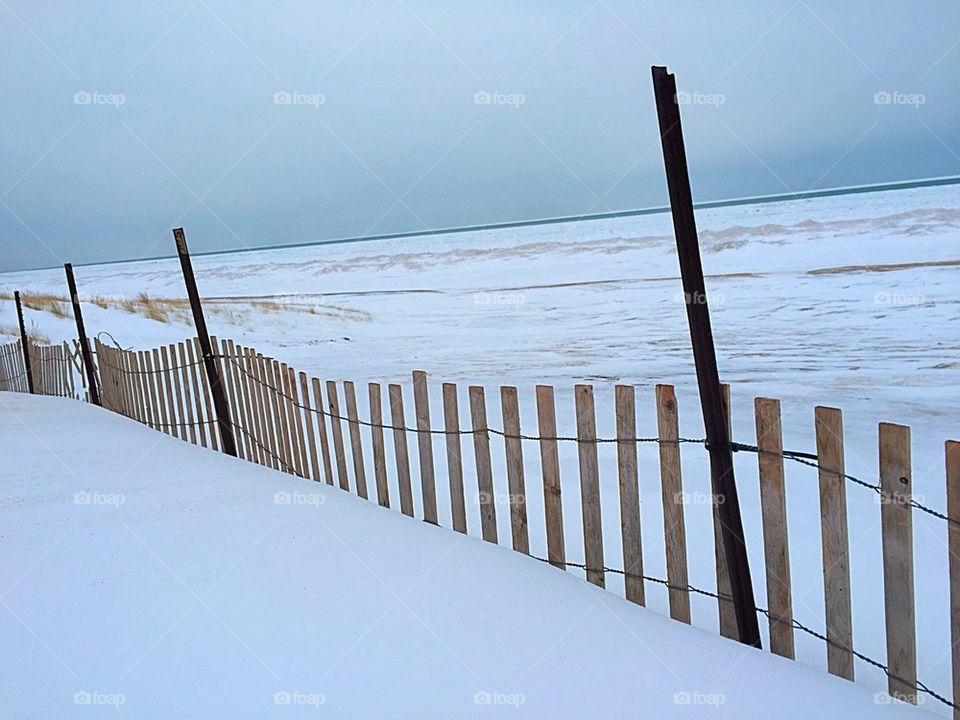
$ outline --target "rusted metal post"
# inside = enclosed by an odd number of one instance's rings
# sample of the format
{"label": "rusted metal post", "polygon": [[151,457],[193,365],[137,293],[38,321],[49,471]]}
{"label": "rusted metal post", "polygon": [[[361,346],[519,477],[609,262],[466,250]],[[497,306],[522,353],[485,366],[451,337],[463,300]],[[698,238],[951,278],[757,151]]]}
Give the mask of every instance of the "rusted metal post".
{"label": "rusted metal post", "polygon": [[29,393],[34,394],[34,385],[32,372],[31,359],[29,348],[29,342],[25,327],[20,294],[19,290],[14,292],[18,317],[22,349]]}
{"label": "rusted metal post", "polygon": [[227,403],[221,375],[214,355],[206,325],[183,228],[173,229],[175,242],[200,344],[207,375],[209,379],[221,441],[222,452],[236,457],[237,453],[229,407]]}
{"label": "rusted metal post", "polygon": [[77,328],[81,353],[88,382],[90,401],[97,406],[101,405],[96,373],[85,329],[77,290],[73,270],[71,263],[65,263],[64,267]]}
{"label": "rusted metal post", "polygon": [[696,228],[678,104],[675,78],[665,67],[653,66],[652,73],[664,160],[687,313],[709,453],[713,493],[718,503],[724,554],[728,570],[739,637],[742,643],[759,647],[761,643],[755,603],[734,476],[732,449],[723,404]]}

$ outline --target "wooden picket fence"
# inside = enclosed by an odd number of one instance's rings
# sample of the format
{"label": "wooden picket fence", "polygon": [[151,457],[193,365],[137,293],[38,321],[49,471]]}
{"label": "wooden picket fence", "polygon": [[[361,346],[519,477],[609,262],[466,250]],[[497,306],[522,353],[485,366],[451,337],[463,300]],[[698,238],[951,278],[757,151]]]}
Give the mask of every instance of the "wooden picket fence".
{"label": "wooden picket fence", "polygon": [[[39,394],[77,398],[77,378],[80,378],[81,387],[85,389],[85,379],[80,369],[80,359],[78,344],[74,341],[72,349],[66,341],[58,345],[43,345],[28,341],[28,348],[32,361],[34,391]],[[28,384],[21,341],[0,345],[0,390],[28,392]]]}
{"label": "wooden picket fence", "polygon": [[[523,441],[538,444],[547,555],[543,560],[559,568],[580,567],[590,582],[604,587],[608,573],[623,575],[626,599],[644,606],[646,582],[667,585],[670,617],[691,623],[691,591],[704,592],[689,585],[680,444],[704,442],[680,437],[675,387],[658,384],[655,394],[657,437],[637,437],[635,387],[620,385],[613,389],[616,437],[598,438],[594,387],[574,386],[576,436],[559,437],[554,387],[539,384],[535,389],[537,432],[525,433],[521,427],[517,387],[499,387],[500,428],[490,425],[484,387],[467,388],[469,428],[462,428],[457,385],[441,384],[443,423],[431,419],[428,375],[414,371],[410,387],[399,384],[367,384],[367,418],[361,419],[355,383],[319,380],[234,341],[211,338],[225,388],[239,456],[255,463],[331,485],[414,517],[415,507],[408,439],[416,440],[421,518],[440,525],[433,438],[444,443],[452,530],[468,533],[462,444],[466,435],[472,439],[480,533],[487,542],[500,543],[490,438],[503,438],[511,548],[531,554]],[[818,468],[828,672],[853,681],[855,652],[853,642],[846,487],[853,478],[845,473],[842,413],[838,408],[818,407],[815,412],[816,455],[783,452],[779,400],[755,398],[756,445],[739,447],[757,453],[761,507],[770,651],[787,658],[795,657],[795,630],[810,631],[794,619],[783,461],[799,459]],[[948,514],[950,558],[952,658],[955,682],[953,704],[917,682],[912,513],[919,506],[911,497],[910,428],[882,422],[879,427],[880,482],[869,486],[880,495],[888,682],[889,694],[915,704],[921,690],[954,707],[960,692],[960,442],[946,443]],[[148,350],[124,350],[94,341],[103,406],[179,439],[218,450],[220,442],[210,385],[197,338]],[[645,577],[641,544],[637,446],[644,441],[658,444],[666,579]],[[569,562],[565,545],[563,503],[558,446],[562,442],[577,443],[584,563]],[[612,569],[604,552],[598,448],[603,442],[616,445],[621,557]],[[76,356],[64,345],[34,348],[38,392],[74,396],[73,373],[82,375]],[[716,594],[720,632],[730,638],[737,634],[714,502],[713,507]],[[0,345],[0,388],[26,392],[20,344]],[[368,432],[374,473],[369,486],[362,434]],[[414,425],[408,427],[405,401],[412,393]],[[393,467],[399,497],[391,498],[388,468]],[[387,430],[392,435],[393,463],[387,463]]]}

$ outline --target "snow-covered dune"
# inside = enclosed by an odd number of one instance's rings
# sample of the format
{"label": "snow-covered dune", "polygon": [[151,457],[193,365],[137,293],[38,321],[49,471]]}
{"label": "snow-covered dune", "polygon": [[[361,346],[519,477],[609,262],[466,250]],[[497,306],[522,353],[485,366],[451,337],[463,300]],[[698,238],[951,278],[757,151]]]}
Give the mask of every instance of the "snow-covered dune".
{"label": "snow-covered dune", "polygon": [[647,718],[704,716],[714,718],[910,718],[922,713],[827,674],[684,626],[527,557],[401,515],[321,484],[300,480],[172,439],[107,411],[76,401],[0,393],[0,454],[4,466],[0,492],[0,616],[0,700],[5,718],[283,718],[287,717],[390,718]]}

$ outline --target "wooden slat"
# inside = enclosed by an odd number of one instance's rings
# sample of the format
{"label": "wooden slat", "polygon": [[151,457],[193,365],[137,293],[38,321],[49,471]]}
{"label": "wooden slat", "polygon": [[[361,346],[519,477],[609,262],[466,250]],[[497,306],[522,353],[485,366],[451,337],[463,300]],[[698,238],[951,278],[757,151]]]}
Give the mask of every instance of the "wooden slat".
{"label": "wooden slat", "polygon": [[[719,496],[717,488],[712,484],[713,478],[711,473],[711,489],[713,500],[711,506],[713,519],[716,578],[718,593],[721,598],[718,602],[719,628],[721,636],[737,640],[739,636],[735,610],[732,599],[732,592],[723,544],[723,536],[720,511],[720,506],[723,500]],[[721,384],[721,401],[726,421],[728,438],[733,438],[731,415],[730,386],[726,384]]]}
{"label": "wooden slat", "polygon": [[759,397],[755,399],[755,412],[764,549],[767,599],[769,614],[770,651],[793,660],[795,654],[790,566],[784,475],[780,404],[778,400]]}
{"label": "wooden slat", "polygon": [[257,444],[257,460],[262,466],[273,467],[273,461],[269,454],[270,440],[267,435],[266,416],[266,410],[263,397],[263,389],[258,372],[258,362],[255,350],[248,347],[243,350],[243,361],[253,417]]}
{"label": "wooden slat", "polygon": [[292,399],[290,403],[295,426],[297,453],[296,465],[299,475],[305,478],[309,477],[309,461],[304,429],[304,413],[302,407],[303,403],[299,395],[296,371],[291,367],[287,367],[286,371],[289,379],[289,394]]}
{"label": "wooden slat", "polygon": [[342,425],[342,420],[336,383],[332,381],[326,381],[327,399],[332,431],[339,483],[341,489],[349,491],[349,481],[345,455]]}
{"label": "wooden slat", "polygon": [[358,496],[368,500],[368,496],[363,455],[357,401],[354,383],[350,381],[344,381],[343,386],[347,414],[355,481]]}
{"label": "wooden slat", "polygon": [[415,410],[417,428],[418,450],[424,521],[434,524],[438,524],[438,519],[434,469],[429,405],[426,373],[422,371],[413,371],[413,383]]}
{"label": "wooden slat", "polygon": [[625,598],[640,605],[645,605],[641,532],[640,499],[639,494],[636,431],[635,391],[632,386],[616,385],[615,390],[615,404],[620,510],[621,538],[625,576]]}
{"label": "wooden slat", "polygon": [[238,395],[242,397],[244,417],[244,423],[249,434],[250,453],[248,459],[261,465],[265,463],[262,435],[256,388],[251,376],[250,361],[251,349],[237,344],[233,349],[233,358],[238,386]]}
{"label": "wooden slat", "polygon": [[[164,381],[165,375],[165,364],[162,362],[160,349],[154,348],[152,351],[154,371],[153,378],[157,385],[157,400],[160,408],[161,426],[162,431],[168,434],[172,434],[172,429],[171,420],[168,413],[169,406],[166,401],[166,389]],[[113,376],[111,372],[111,387],[113,384]],[[114,393],[112,387],[111,389],[111,397]]]}
{"label": "wooden slat", "polygon": [[194,414],[194,389],[191,384],[190,374],[186,352],[185,344],[181,342],[177,344],[177,356],[179,360],[181,381],[184,394],[184,402],[187,421],[189,424],[189,439],[192,444],[197,444],[197,433],[196,420]]}
{"label": "wooden slat", "polygon": [[283,384],[284,373],[279,361],[271,358],[268,367],[270,374],[270,385],[275,388],[272,392],[275,413],[274,417],[277,427],[277,440],[279,444],[279,453],[281,460],[280,469],[287,473],[294,474],[295,470],[293,462],[293,450],[290,433],[290,409],[287,404],[286,391]]}
{"label": "wooden slat", "polygon": [[203,389],[200,383],[199,374],[194,353],[194,346],[192,341],[188,339],[184,344],[185,349],[196,416],[198,438],[201,446],[207,447],[207,433],[208,427],[203,409],[204,397]]}
{"label": "wooden slat", "polygon": [[544,504],[548,557],[549,562],[559,568],[565,569],[565,550],[558,451],[554,394],[552,386],[538,385],[535,390],[537,406],[539,435],[539,446],[544,497]]}
{"label": "wooden slat", "polygon": [[179,428],[179,437],[186,441],[188,434],[186,415],[180,379],[180,371],[177,365],[177,349],[175,344],[169,344],[169,352],[171,361],[170,372],[178,418]]}
{"label": "wooden slat", "polygon": [[879,423],[879,460],[881,495],[881,507],[887,659],[889,669],[888,692],[892,696],[913,704],[917,703],[916,631],[912,518],[912,482],[910,432],[909,427],[887,423]]}
{"label": "wooden slat", "polygon": [[[140,373],[139,358],[138,352],[133,351],[129,353],[128,362],[128,368],[131,374],[130,378],[133,390],[134,404],[134,415],[136,420],[142,424],[146,424],[146,413],[143,398],[142,374]],[[63,347],[67,348],[65,342]]]}
{"label": "wooden slat", "polygon": [[281,416],[281,425],[283,432],[283,454],[289,474],[302,474],[299,465],[299,457],[296,440],[294,409],[291,400],[291,393],[289,382],[288,365],[274,360],[274,369]]}
{"label": "wooden slat", "polygon": [[462,462],[462,448],[459,421],[457,390],[456,384],[444,383],[442,387],[442,393],[444,412],[445,439],[452,519],[453,529],[458,532],[467,533],[467,527]]}
{"label": "wooden slat", "polygon": [[493,483],[489,437],[485,404],[484,389],[480,386],[470,386],[468,390],[472,425],[480,510],[482,539],[495,544],[498,542],[496,511],[496,500]]}
{"label": "wooden slat", "polygon": [[275,400],[276,394],[272,388],[273,384],[270,362],[268,358],[258,353],[255,364],[258,386],[259,401],[263,409],[266,431],[268,463],[270,467],[278,470],[283,469],[281,465],[279,428],[276,424],[276,404]]}
{"label": "wooden slat", "polygon": [[407,438],[401,386],[396,384],[389,384],[388,391],[391,408],[391,418],[397,470],[401,512],[411,517],[414,517],[414,509],[410,473]]}
{"label": "wooden slat", "polygon": [[223,339],[221,343],[221,353],[220,364],[222,376],[226,385],[226,392],[230,406],[230,413],[238,454],[243,459],[253,459],[253,447],[250,435],[249,421],[245,414],[245,409],[239,371],[234,362],[235,356],[235,342],[230,339]]}
{"label": "wooden slat", "polygon": [[691,619],[688,580],[687,557],[679,437],[678,410],[674,386],[658,384],[655,390],[656,396],[661,484],[667,577],[669,585],[669,604],[671,618],[690,624]]}
{"label": "wooden slat", "polygon": [[513,549],[529,555],[529,545],[528,522],[525,491],[525,483],[517,388],[503,385],[500,389],[501,403],[501,413],[504,431],[505,454],[511,516],[511,536]]}
{"label": "wooden slat", "polygon": [[[162,420],[160,414],[154,378],[154,370],[151,358],[151,354],[148,350],[141,353],[141,361],[144,372],[145,392],[149,406],[149,415],[151,419],[151,426],[158,431],[164,431],[161,424]],[[103,375],[101,370],[101,385],[105,385]]]}
{"label": "wooden slat", "polygon": [[167,345],[160,347],[160,353],[162,365],[162,380],[164,388],[166,400],[166,407],[168,408],[170,427],[170,434],[174,437],[179,438],[180,430],[180,419],[177,414],[174,399],[172,377],[173,373],[171,369]]}
{"label": "wooden slat", "polygon": [[953,690],[953,700],[955,707],[953,714],[954,720],[960,720],[960,442],[948,440],[945,444],[946,485],[947,496],[948,536],[951,644]]}
{"label": "wooden slat", "polygon": [[598,455],[596,439],[596,423],[593,387],[589,385],[576,385],[574,391],[575,401],[582,516],[586,573],[588,581],[601,587],[605,585],[601,506],[600,501]]}
{"label": "wooden slat", "polygon": [[302,370],[299,374],[301,401],[304,406],[304,418],[306,429],[310,461],[311,477],[314,481],[321,481],[321,473],[318,456],[313,419],[315,414],[311,406],[308,377]]}
{"label": "wooden slat", "polygon": [[209,379],[207,375],[205,362],[203,360],[202,348],[198,338],[194,337],[192,340],[196,358],[198,361],[197,369],[201,379],[202,392],[206,413],[207,427],[210,438],[210,446],[215,451],[219,450],[219,433],[215,415],[212,406],[212,397]]}
{"label": "wooden slat", "polygon": [[854,677],[854,665],[852,651],[852,625],[847,514],[846,503],[842,415],[839,409],[817,406],[815,410],[816,439],[819,469],[820,504],[825,603],[826,634],[828,639],[827,655],[829,672],[852,681]]}
{"label": "wooden slat", "polygon": [[319,438],[324,471],[324,477],[326,484],[333,485],[334,481],[327,430],[326,415],[324,410],[325,406],[322,396],[320,381],[316,377],[311,380],[314,396],[315,406],[318,410],[317,417]]}
{"label": "wooden slat", "polygon": [[377,495],[377,501],[379,505],[386,508],[390,507],[383,426],[382,401],[381,388],[379,384],[369,382],[368,386],[371,440],[373,451],[373,457]]}

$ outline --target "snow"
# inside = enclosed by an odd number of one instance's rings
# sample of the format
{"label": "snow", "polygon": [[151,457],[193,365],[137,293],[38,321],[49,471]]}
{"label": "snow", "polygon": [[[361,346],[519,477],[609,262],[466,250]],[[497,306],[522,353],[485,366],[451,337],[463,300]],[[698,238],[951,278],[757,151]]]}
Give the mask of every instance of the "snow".
{"label": "snow", "polygon": [[[491,426],[500,427],[497,384],[518,386],[522,429],[536,431],[533,385],[556,384],[559,434],[575,434],[572,384],[590,381],[596,388],[599,436],[614,433],[612,385],[637,385],[638,435],[656,435],[653,384],[677,385],[681,436],[703,437],[669,215],[646,216],[397,240],[267,250],[193,258],[211,333],[236,339],[321,379],[354,380],[366,418],[364,381],[406,383],[415,368],[430,372],[432,418],[441,422],[440,381],[460,383],[461,424],[466,424],[466,384],[485,384]],[[942,186],[703,210],[697,213],[722,380],[731,384],[734,439],[754,442],[753,397],[766,396],[782,400],[785,448],[814,452],[813,408],[820,403],[844,409],[847,471],[871,483],[877,479],[877,422],[890,421],[912,426],[913,496],[938,511],[946,508],[942,441],[956,437],[960,410],[960,301],[956,298],[960,220],[959,186]],[[914,513],[919,677],[933,689],[948,696],[951,686],[946,528],[940,519]],[[881,661],[886,658],[879,504],[874,492],[847,486],[855,649]],[[825,626],[816,471],[787,463],[787,503],[795,615],[800,622],[821,632]],[[82,297],[185,296],[176,259],[75,268]],[[124,347],[149,348],[194,334],[190,321],[166,323],[87,303],[83,309],[89,334],[107,331]],[[644,563],[647,574],[666,577],[656,447],[642,444],[639,457]],[[756,457],[740,452],[735,461],[757,603],[766,603]],[[705,589],[715,588],[710,504],[693,502],[685,505],[690,582]],[[576,443],[560,443],[567,560],[583,562]],[[621,568],[615,448],[599,446],[606,562]],[[532,553],[546,556],[538,448],[523,444]],[[0,293],[16,289],[66,294],[62,269],[0,274]],[[709,475],[702,447],[682,448],[684,488],[692,499],[709,497]],[[503,443],[491,439],[500,536],[509,539]],[[73,320],[28,310],[28,320],[56,341],[74,336]],[[451,527],[443,443],[434,442],[441,526]],[[825,670],[824,643],[798,633],[797,661]],[[693,625],[717,632],[716,602],[693,596]],[[857,660],[856,681],[875,693],[887,687],[882,672]],[[667,591],[648,587],[648,607],[667,615]],[[469,533],[480,534],[476,491],[468,493]],[[475,478],[471,445],[464,443],[464,475],[469,490]],[[13,302],[0,302],[0,327],[16,324]],[[372,477],[370,437],[362,433],[368,478]],[[391,452],[387,453],[393,498],[397,496]],[[622,594],[622,582],[609,577],[610,592]],[[418,478],[417,453],[411,447],[412,477]],[[947,709],[930,700],[925,708],[946,715]],[[277,304],[272,309],[252,304],[258,297]],[[408,426],[413,401],[407,394]]]}
{"label": "snow", "polygon": [[328,486],[299,479],[186,444],[83,402],[0,392],[1,526],[0,697],[6,718],[255,718],[270,717],[523,718],[642,717],[780,718],[919,717],[917,710],[811,667],[757,651],[670,620],[528,557],[390,511]]}

